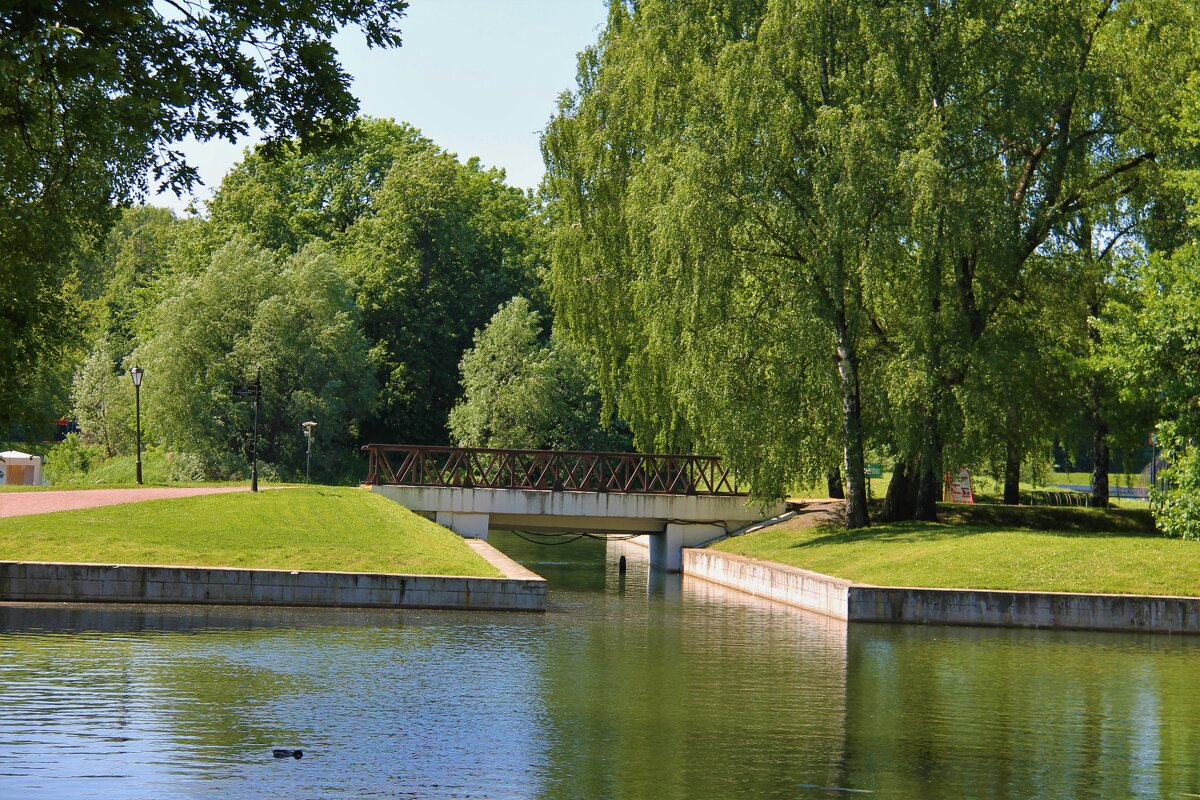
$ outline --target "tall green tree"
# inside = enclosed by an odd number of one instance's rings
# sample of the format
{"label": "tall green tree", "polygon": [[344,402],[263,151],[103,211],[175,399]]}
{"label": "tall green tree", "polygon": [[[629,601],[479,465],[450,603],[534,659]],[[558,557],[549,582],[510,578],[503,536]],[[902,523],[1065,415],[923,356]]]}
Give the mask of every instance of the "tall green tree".
{"label": "tall green tree", "polygon": [[200,0],[109,2],[66,1],[9,3],[0,8],[0,298],[0,427],[29,412],[34,379],[61,356],[61,348],[79,333],[72,322],[78,297],[62,290],[73,282],[79,253],[98,243],[115,217],[114,203],[143,196],[149,182],[182,191],[196,183],[197,175],[178,147],[185,138],[237,140],[254,126],[264,132],[269,149],[296,138],[305,149],[318,148],[340,138],[357,108],[331,39],[342,26],[359,25],[370,46],[398,46],[405,0],[320,0],[217,3]]}
{"label": "tall green tree", "polygon": [[78,424],[85,442],[99,446],[103,455],[109,458],[133,450],[135,438],[134,407],[128,400],[133,388],[127,376],[118,371],[121,360],[115,357],[106,339],[102,338],[96,344],[85,361],[76,372],[72,383],[71,398],[71,415]]}
{"label": "tall green tree", "polygon": [[1156,419],[1152,399],[1121,391],[1122,369],[1117,369],[1106,340],[1106,330],[1111,326],[1113,315],[1135,301],[1137,277],[1144,262],[1147,220],[1144,215],[1124,213],[1098,220],[1090,213],[1081,213],[1060,238],[1064,248],[1060,254],[1071,267],[1076,301],[1059,307],[1059,312],[1074,319],[1073,351],[1066,374],[1073,385],[1080,433],[1091,456],[1091,506],[1109,507],[1113,450],[1122,449],[1127,453],[1140,451]]}
{"label": "tall green tree", "polygon": [[885,119],[870,102],[888,87],[870,66],[860,31],[866,22],[854,3],[787,2],[694,5],[653,2],[614,4],[605,35],[582,60],[578,94],[566,97],[544,140],[555,232],[553,296],[556,310],[569,333],[601,358],[606,396],[630,422],[640,446],[716,447],[762,496],[780,495],[797,483],[812,485],[837,463],[846,475],[847,526],[866,525],[863,352],[876,346],[881,329],[869,296],[873,284],[886,278],[891,260],[902,259],[886,176],[896,167]]}
{"label": "tall green tree", "polygon": [[[928,391],[914,401],[926,417],[921,444],[921,494],[917,516],[933,518],[946,436],[955,432],[954,392],[976,371],[1004,362],[986,358],[988,332],[1037,293],[1039,254],[1050,238],[1086,212],[1103,218],[1112,207],[1130,200],[1150,169],[1179,146],[1176,120],[1191,101],[1188,86],[1195,73],[1196,8],[1173,0],[1130,2],[1080,0],[1052,5],[1031,3],[905,4],[878,9],[870,29],[884,32],[893,45],[879,50],[898,79],[895,110],[909,120],[901,185],[914,213],[906,238],[920,249],[917,299],[903,333],[917,344],[911,367],[924,373]],[[1006,405],[1005,500],[1016,502],[1022,447],[1038,427],[1029,423],[1030,404],[1016,393]]]}
{"label": "tall green tree", "polygon": [[[606,31],[581,61],[578,93],[567,96],[546,135],[547,188],[555,223],[555,304],[568,332],[600,355],[605,394],[629,420],[640,442],[712,443],[757,477],[758,489],[775,494],[787,482],[764,475],[815,477],[831,415],[837,415],[851,526],[866,522],[860,487],[863,442],[872,429],[916,478],[915,516],[934,519],[944,460],[979,461],[1001,447],[1006,499],[1016,502],[1023,454],[1048,440],[1050,400],[1059,401],[1054,349],[1062,350],[1062,326],[1046,311],[1064,300],[1047,244],[1085,212],[1106,220],[1136,201],[1136,191],[1157,163],[1180,149],[1180,119],[1194,97],[1196,9],[1177,0],[936,3],[807,3],[790,0],[672,4],[614,2]],[[878,416],[861,412],[864,396],[877,401]],[[721,384],[724,375],[743,379],[737,389]]]}
{"label": "tall green tree", "polygon": [[1154,408],[1158,419],[1157,434],[1168,468],[1153,500],[1158,527],[1166,533],[1191,539],[1200,539],[1200,245],[1188,243],[1170,254],[1153,254],[1136,274],[1135,290],[1115,304],[1108,319],[1101,321],[1105,360],[1112,382],[1129,401]]}
{"label": "tall green tree", "polygon": [[350,287],[341,276],[327,246],[317,241],[281,263],[243,239],[234,239],[215,254],[208,269],[198,275],[178,274],[147,322],[147,339],[131,357],[144,367],[143,404],[149,434],[166,448],[193,457],[195,467],[207,477],[226,477],[244,472],[248,462],[253,403],[231,396],[232,385],[253,382],[261,373],[262,389],[258,457],[288,475],[303,471],[304,440],[300,424],[311,419],[318,421],[321,440],[338,461],[319,461],[331,474],[346,466],[374,391],[367,350]]}
{"label": "tall green tree", "polygon": [[427,443],[446,441],[446,417],[461,391],[453,367],[471,345],[473,331],[484,326],[501,303],[535,287],[536,250],[531,247],[536,222],[525,194],[503,183],[503,172],[483,169],[475,158],[461,164],[451,153],[424,149],[398,156],[379,188],[371,196],[371,213],[360,217],[338,241],[342,269],[353,282],[380,390],[364,431],[369,438]]}
{"label": "tall green tree", "polygon": [[600,397],[589,370],[569,343],[557,336],[543,334],[541,316],[524,297],[516,297],[500,308],[485,327],[475,333],[474,346],[464,353],[460,366],[464,395],[450,412],[449,424],[452,440],[459,446],[600,451],[605,452],[627,450],[631,444],[627,436],[615,425],[602,424]]}

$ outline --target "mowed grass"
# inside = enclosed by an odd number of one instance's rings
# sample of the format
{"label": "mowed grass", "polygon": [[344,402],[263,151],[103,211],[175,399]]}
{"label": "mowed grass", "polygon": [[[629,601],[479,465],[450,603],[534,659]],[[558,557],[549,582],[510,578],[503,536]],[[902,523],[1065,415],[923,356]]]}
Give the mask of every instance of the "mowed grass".
{"label": "mowed grass", "polygon": [[781,525],[717,543],[715,549],[786,564],[863,583],[897,586],[1200,596],[1200,542],[1169,539],[1154,532],[1151,516],[1146,511],[943,505],[938,508],[942,522],[886,524],[849,532],[832,523],[815,523],[804,515]]}
{"label": "mowed grass", "polygon": [[308,487],[138,502],[98,508],[0,519],[0,560],[204,566],[496,577],[500,572],[474,553],[459,536],[380,496],[358,488]]}

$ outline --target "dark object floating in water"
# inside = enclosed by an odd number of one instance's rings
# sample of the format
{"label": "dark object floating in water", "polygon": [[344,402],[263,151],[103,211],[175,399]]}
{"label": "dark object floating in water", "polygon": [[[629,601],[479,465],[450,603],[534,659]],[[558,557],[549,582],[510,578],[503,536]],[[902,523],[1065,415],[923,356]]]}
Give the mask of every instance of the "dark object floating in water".
{"label": "dark object floating in water", "polygon": [[303,751],[298,749],[294,750],[284,749],[274,749],[272,752],[274,758],[292,758],[299,759],[303,757]]}

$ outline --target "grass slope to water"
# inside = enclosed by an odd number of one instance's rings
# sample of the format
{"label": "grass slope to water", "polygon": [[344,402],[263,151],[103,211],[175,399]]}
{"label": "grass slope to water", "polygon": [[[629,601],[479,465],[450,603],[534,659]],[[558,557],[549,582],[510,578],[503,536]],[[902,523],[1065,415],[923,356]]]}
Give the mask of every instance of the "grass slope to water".
{"label": "grass slope to water", "polygon": [[759,532],[721,541],[713,549],[778,562],[863,583],[897,586],[1200,596],[1200,543],[1166,538],[1156,534],[1147,511],[939,505],[940,523],[906,522],[847,532],[831,522],[814,523],[812,517],[803,516]]}
{"label": "grass slope to water", "polygon": [[204,566],[496,577],[500,573],[476,554],[457,535],[380,496],[358,488],[310,487],[138,502],[98,508],[0,519],[0,560]]}

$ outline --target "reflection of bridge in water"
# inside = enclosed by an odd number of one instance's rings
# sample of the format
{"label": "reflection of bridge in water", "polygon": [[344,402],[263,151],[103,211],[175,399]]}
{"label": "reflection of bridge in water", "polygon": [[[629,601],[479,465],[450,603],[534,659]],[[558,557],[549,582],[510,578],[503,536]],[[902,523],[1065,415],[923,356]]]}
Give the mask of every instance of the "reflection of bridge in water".
{"label": "reflection of bridge in water", "polygon": [[782,513],[782,505],[754,508],[716,456],[490,449],[370,444],[362,448],[371,456],[367,482],[373,490],[467,537],[486,538],[489,530],[521,530],[555,532],[587,532],[650,535],[652,565],[672,571],[680,571],[682,548],[697,545],[766,516]]}

